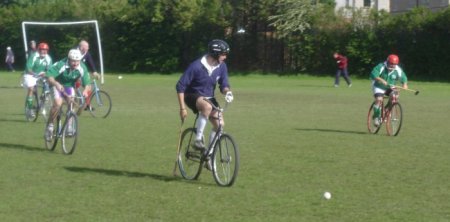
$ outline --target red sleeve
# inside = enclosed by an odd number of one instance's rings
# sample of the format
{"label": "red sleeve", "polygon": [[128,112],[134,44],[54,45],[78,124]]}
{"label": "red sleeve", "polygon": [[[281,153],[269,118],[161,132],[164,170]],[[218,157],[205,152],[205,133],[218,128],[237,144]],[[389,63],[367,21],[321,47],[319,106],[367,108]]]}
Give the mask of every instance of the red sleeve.
{"label": "red sleeve", "polygon": [[339,55],[338,59],[340,62],[338,64],[339,68],[346,68],[347,66],[348,60],[345,56]]}

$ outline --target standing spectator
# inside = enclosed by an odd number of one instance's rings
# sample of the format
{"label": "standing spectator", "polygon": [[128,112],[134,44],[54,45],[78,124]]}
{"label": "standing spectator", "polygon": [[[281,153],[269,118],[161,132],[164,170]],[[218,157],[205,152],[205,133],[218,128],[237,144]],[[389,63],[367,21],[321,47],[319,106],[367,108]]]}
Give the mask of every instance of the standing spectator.
{"label": "standing spectator", "polygon": [[350,78],[349,78],[347,66],[348,66],[348,61],[347,57],[344,56],[336,52],[333,55],[333,56],[337,63],[338,68],[336,72],[334,87],[339,87],[339,80],[342,73],[345,80],[347,83],[348,87],[351,87],[352,85]]}
{"label": "standing spectator", "polygon": [[[89,71],[91,75],[91,78],[99,79],[100,75],[98,74],[96,69],[96,65],[89,51],[89,43],[85,40],[81,40],[78,45],[78,48],[82,55],[82,59],[81,61],[85,64]],[[86,105],[85,110],[93,109],[90,105],[90,95],[93,93],[91,92],[90,91],[88,97],[86,97]],[[80,82],[77,82],[76,87],[77,89],[80,85]]]}
{"label": "standing spectator", "polygon": [[14,58],[14,54],[10,46],[9,46],[6,48],[7,50],[5,62],[7,66],[7,69],[12,72],[15,72],[13,65],[15,61]]}
{"label": "standing spectator", "polygon": [[85,40],[81,40],[78,46],[78,48],[82,54],[82,62],[87,66],[89,71],[92,75],[93,77],[98,78],[99,76],[99,74],[97,72],[96,65],[89,51],[89,43]]}
{"label": "standing spectator", "polygon": [[26,53],[26,58],[28,59],[29,57],[33,57],[36,52],[37,54],[36,42],[33,40],[31,40],[30,43],[30,48]]}

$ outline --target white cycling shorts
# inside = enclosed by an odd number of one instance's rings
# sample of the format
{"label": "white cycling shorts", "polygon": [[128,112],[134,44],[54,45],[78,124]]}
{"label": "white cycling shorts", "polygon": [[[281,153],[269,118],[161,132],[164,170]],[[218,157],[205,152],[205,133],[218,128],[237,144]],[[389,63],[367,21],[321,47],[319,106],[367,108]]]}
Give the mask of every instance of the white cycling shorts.
{"label": "white cycling shorts", "polygon": [[23,87],[25,88],[34,87],[36,85],[38,78],[37,78],[32,75],[28,74],[24,74],[23,77]]}

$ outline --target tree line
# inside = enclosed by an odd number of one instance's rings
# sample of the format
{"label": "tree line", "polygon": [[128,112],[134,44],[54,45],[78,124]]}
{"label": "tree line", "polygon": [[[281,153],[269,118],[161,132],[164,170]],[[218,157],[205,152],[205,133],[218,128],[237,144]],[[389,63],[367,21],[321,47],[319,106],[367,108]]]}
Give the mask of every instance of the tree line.
{"label": "tree line", "polygon": [[[15,50],[17,65],[25,64],[24,50],[21,26],[22,21],[68,21],[95,20],[99,21],[105,72],[121,72],[166,73],[181,72],[188,64],[206,51],[207,44],[211,39],[220,38],[225,40],[231,45],[231,53],[228,59],[229,68],[232,73],[248,73],[255,72],[284,74],[311,73],[319,75],[332,75],[335,69],[332,53],[336,51],[343,53],[349,58],[349,70],[352,75],[367,76],[374,65],[384,60],[389,53],[397,53],[400,57],[402,66],[411,78],[435,81],[449,81],[450,57],[450,9],[434,12],[424,8],[416,8],[409,12],[394,16],[382,11],[360,9],[351,11],[351,17],[348,10],[335,11],[333,0],[110,0],[11,0],[0,3],[0,46],[4,49],[9,45]],[[62,58],[81,39],[87,39],[91,44],[91,50],[94,55],[98,55],[94,28],[87,26],[60,27],[50,26],[34,26],[27,28],[28,39],[49,42],[51,49],[50,54],[56,59]],[[5,49],[0,54],[4,57]]]}

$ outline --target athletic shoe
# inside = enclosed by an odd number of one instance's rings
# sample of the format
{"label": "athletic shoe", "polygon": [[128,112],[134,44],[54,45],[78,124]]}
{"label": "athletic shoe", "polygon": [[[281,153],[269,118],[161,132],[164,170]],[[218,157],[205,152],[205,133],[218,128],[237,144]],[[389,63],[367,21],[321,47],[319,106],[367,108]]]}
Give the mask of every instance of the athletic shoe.
{"label": "athletic shoe", "polygon": [[205,161],[204,166],[207,170],[212,171],[212,160],[211,159],[207,159],[209,160]]}
{"label": "athletic shoe", "polygon": [[35,118],[36,115],[33,109],[29,109],[28,112],[28,116],[31,118]]}
{"label": "athletic shoe", "polygon": [[94,111],[95,109],[89,105],[87,105],[84,110],[87,111]]}
{"label": "athletic shoe", "polygon": [[45,132],[45,137],[46,141],[51,141],[52,139],[53,131],[54,129],[53,124],[49,124],[47,127],[46,131]]}
{"label": "athletic shoe", "polygon": [[373,119],[374,121],[374,126],[378,127],[379,125],[380,127],[381,122],[379,117]]}
{"label": "athletic shoe", "polygon": [[348,86],[349,88],[352,87],[352,84],[349,84]]}
{"label": "athletic shoe", "polygon": [[195,140],[194,145],[193,143],[193,148],[197,150],[203,151],[205,150],[205,146],[202,140]]}
{"label": "athletic shoe", "polygon": [[335,84],[334,87],[336,87],[336,88],[340,86],[337,84]]}

